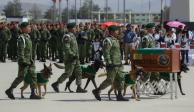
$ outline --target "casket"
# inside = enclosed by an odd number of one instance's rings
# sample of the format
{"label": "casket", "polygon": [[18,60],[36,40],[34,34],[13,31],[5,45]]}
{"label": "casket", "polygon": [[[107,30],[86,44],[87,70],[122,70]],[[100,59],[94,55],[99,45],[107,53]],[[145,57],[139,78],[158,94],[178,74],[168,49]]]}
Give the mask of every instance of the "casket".
{"label": "casket", "polygon": [[144,71],[149,72],[179,72],[180,70],[180,50],[176,49],[162,49],[154,48],[156,49],[146,48],[144,49],[133,50],[132,53],[131,58],[132,70],[135,65],[143,67]]}

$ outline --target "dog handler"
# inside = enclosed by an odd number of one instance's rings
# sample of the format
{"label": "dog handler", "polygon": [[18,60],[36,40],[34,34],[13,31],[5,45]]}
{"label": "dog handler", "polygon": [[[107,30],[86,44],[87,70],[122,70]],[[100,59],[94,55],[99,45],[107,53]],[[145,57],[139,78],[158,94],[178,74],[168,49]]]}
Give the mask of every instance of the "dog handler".
{"label": "dog handler", "polygon": [[35,72],[35,67],[34,62],[32,58],[32,42],[29,35],[28,35],[31,31],[31,29],[29,23],[25,22],[22,22],[20,26],[22,32],[21,36],[20,34],[18,40],[17,44],[18,50],[17,48],[18,58],[18,67],[19,65],[18,71],[18,75],[11,85],[11,87],[5,91],[6,95],[11,99],[15,99],[14,95],[13,94],[13,89],[14,89],[23,81],[24,77],[27,73],[31,76],[32,83],[30,84],[31,88],[31,92],[30,99],[41,99],[41,97],[37,96],[35,93],[37,78]]}
{"label": "dog handler", "polygon": [[79,57],[78,46],[76,38],[74,34],[76,31],[76,24],[74,23],[71,23],[67,24],[68,33],[64,35],[62,42],[63,40],[64,63],[65,67],[65,73],[62,74],[55,83],[52,84],[52,86],[55,92],[59,92],[59,87],[58,89],[59,84],[63,83],[65,80],[74,74],[76,77],[76,82],[77,88],[76,92],[80,93],[84,93],[87,92],[87,91],[81,88],[82,73],[80,65]]}
{"label": "dog handler", "polygon": [[114,25],[108,27],[109,32],[109,36],[105,38],[104,42],[103,43],[103,55],[105,59],[106,65],[107,75],[107,79],[102,82],[100,86],[92,91],[94,95],[97,100],[101,101],[100,92],[109,86],[115,81],[117,82],[119,86],[118,90],[117,101],[128,101],[128,99],[125,99],[122,94],[121,92],[123,88],[123,82],[122,69],[123,69],[121,61],[120,46],[118,38],[117,39],[119,32],[119,27]]}

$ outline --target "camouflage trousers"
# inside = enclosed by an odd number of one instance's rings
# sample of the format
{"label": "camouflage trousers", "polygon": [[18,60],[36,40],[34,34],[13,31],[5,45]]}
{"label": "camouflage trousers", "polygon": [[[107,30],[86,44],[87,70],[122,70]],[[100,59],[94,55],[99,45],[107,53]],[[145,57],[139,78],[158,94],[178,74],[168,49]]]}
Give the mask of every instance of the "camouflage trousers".
{"label": "camouflage trousers", "polygon": [[31,78],[31,82],[30,87],[32,88],[36,88],[37,77],[35,73],[35,66],[34,65],[32,66],[27,66],[19,64],[18,73],[18,75],[15,79],[11,85],[11,88],[15,88],[23,81],[26,74],[30,74],[29,75]]}
{"label": "camouflage trousers", "polygon": [[41,45],[38,47],[40,47],[39,51],[40,49],[40,58],[45,59],[46,59],[47,55],[48,42],[47,44],[47,42],[43,42],[39,44]]}
{"label": "camouflage trousers", "polygon": [[8,43],[4,42],[3,42],[1,43],[0,44],[0,57],[2,58],[6,58],[7,53],[7,49]]}
{"label": "camouflage trousers", "polygon": [[65,65],[65,72],[59,77],[57,81],[58,83],[62,83],[68,78],[73,75],[76,77],[76,85],[81,85],[82,75],[82,71],[80,65],[81,64],[75,63],[77,64],[68,63],[66,64]]}
{"label": "camouflage trousers", "polygon": [[122,72],[123,68],[121,67],[115,67],[111,69],[109,69],[111,70],[107,69],[107,77],[101,84],[99,88],[101,90],[103,90],[112,84],[113,82],[116,83],[116,84],[118,88],[116,89],[121,90],[123,90],[124,84],[124,76]]}

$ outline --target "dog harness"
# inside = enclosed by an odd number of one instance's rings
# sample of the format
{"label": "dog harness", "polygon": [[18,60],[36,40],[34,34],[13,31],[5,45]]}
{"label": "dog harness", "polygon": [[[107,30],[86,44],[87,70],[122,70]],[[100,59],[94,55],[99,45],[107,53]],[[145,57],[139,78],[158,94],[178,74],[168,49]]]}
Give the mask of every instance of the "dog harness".
{"label": "dog harness", "polygon": [[[46,79],[43,77],[43,73],[39,72],[35,74],[37,74],[37,83],[42,84],[46,84],[48,81],[48,79]],[[27,73],[24,77],[24,79],[25,83],[29,84],[33,83],[32,82],[30,75]]]}
{"label": "dog harness", "polygon": [[125,84],[132,85],[136,83],[135,81],[130,78],[129,73],[125,72],[123,72],[124,76],[124,80]]}
{"label": "dog harness", "polygon": [[88,65],[81,65],[82,72],[85,73],[83,72],[88,73],[94,75],[96,74],[97,70],[95,70],[92,66]]}

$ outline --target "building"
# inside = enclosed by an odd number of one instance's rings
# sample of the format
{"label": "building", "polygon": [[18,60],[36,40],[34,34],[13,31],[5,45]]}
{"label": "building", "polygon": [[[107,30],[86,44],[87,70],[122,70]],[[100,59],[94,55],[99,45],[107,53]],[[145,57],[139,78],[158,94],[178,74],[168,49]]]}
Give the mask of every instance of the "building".
{"label": "building", "polygon": [[106,16],[106,12],[102,11],[98,11],[100,12],[93,12],[93,16],[92,18],[93,20],[98,22],[100,23],[106,21],[116,21],[123,22],[125,21],[125,23],[140,24],[146,24],[150,22],[158,23],[160,20],[160,16],[161,16],[159,12],[157,13],[150,13],[144,12],[146,13],[140,12],[126,11],[125,19],[124,21],[123,17],[124,19],[123,14],[124,13],[110,12],[107,13],[108,17],[107,19]]}
{"label": "building", "polygon": [[170,20],[174,20],[177,19],[181,21],[188,22],[194,22],[194,10],[193,3],[194,5],[194,0],[171,0],[170,15]]}

